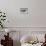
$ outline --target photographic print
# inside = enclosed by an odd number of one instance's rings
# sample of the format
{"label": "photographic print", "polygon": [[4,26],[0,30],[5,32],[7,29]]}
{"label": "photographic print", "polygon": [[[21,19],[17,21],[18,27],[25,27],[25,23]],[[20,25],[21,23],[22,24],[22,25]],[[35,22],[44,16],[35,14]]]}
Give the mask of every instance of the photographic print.
{"label": "photographic print", "polygon": [[28,8],[20,8],[20,13],[23,14],[28,14]]}

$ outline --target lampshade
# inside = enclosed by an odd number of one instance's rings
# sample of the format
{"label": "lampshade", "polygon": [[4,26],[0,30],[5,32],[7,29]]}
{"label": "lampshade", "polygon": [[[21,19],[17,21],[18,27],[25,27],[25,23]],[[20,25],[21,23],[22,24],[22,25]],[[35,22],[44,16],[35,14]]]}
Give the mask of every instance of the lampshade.
{"label": "lampshade", "polygon": [[10,32],[9,29],[5,29],[5,32],[8,33]]}

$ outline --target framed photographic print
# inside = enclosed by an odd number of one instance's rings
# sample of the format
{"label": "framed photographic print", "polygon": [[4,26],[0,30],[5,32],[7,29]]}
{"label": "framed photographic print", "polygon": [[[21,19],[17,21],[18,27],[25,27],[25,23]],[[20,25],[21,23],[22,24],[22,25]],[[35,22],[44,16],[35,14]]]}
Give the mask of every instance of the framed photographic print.
{"label": "framed photographic print", "polygon": [[23,14],[28,14],[28,8],[20,8],[20,13]]}

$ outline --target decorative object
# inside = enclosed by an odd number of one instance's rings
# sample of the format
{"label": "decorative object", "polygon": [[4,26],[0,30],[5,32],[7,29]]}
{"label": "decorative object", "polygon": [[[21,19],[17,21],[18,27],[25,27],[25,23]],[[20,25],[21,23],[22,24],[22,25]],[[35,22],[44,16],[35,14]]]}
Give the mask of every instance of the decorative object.
{"label": "decorative object", "polygon": [[20,13],[23,14],[28,14],[28,8],[20,8]]}
{"label": "decorative object", "polygon": [[13,40],[10,36],[9,38],[9,33],[6,34],[8,35],[4,35],[5,39],[6,40],[1,39],[1,44],[4,46],[13,46]]}
{"label": "decorative object", "polygon": [[9,29],[5,29],[5,31],[8,35],[10,31]]}
{"label": "decorative object", "polygon": [[46,33],[45,36],[45,42],[40,46],[46,46]]}
{"label": "decorative object", "polygon": [[4,27],[4,23],[6,19],[6,16],[4,12],[0,11],[0,27],[3,28]]}
{"label": "decorative object", "polygon": [[11,31],[9,29],[5,29],[5,32],[8,33]]}

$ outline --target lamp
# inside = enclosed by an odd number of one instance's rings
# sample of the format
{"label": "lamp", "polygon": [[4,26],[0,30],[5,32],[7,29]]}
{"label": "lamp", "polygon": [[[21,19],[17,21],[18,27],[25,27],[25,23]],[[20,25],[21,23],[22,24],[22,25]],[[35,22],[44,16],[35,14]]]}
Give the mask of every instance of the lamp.
{"label": "lamp", "polygon": [[5,31],[7,34],[8,37],[9,35],[9,29],[5,29]]}
{"label": "lamp", "polygon": [[9,33],[9,30],[7,29],[4,30],[6,31],[4,32]]}

